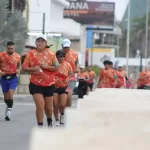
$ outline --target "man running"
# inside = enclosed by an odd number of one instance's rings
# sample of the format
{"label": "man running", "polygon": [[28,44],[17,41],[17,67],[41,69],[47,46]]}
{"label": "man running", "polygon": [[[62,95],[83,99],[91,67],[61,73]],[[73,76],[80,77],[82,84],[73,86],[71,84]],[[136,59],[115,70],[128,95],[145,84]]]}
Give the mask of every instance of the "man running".
{"label": "man running", "polygon": [[88,66],[88,71],[87,72],[89,76],[89,80],[87,81],[88,85],[88,93],[93,90],[94,80],[96,77],[96,75],[94,71],[91,71],[93,70],[89,67]]}
{"label": "man running", "polygon": [[[67,101],[68,95],[68,84],[70,79],[73,75],[72,66],[71,68],[70,62],[69,64],[66,60],[65,62],[64,52],[63,54],[62,50],[60,50],[56,52],[56,56],[58,60],[59,64],[59,66],[57,72],[55,74],[55,84],[54,101],[54,115],[56,120],[55,125],[58,126],[60,125],[58,124],[64,124],[64,113]],[[60,112],[60,121],[58,117],[58,116],[58,112]],[[59,101],[60,99],[60,103]]]}
{"label": "man running", "polygon": [[105,63],[104,64],[105,68],[100,71],[99,77],[98,88],[114,88],[115,87],[116,75],[115,71],[112,69],[111,62],[107,60],[103,62]]}
{"label": "man running", "polygon": [[14,52],[15,50],[15,44],[11,41],[7,43],[7,50],[4,52],[0,53],[0,67],[1,85],[4,97],[4,100],[6,104],[5,120],[8,121],[10,121],[11,110],[13,106],[13,96],[18,84],[18,78],[17,76],[20,72],[20,62],[21,58],[20,55]]}
{"label": "man running", "polygon": [[55,81],[54,74],[57,70],[58,68],[58,62],[56,57],[55,54],[48,49],[46,48],[47,44],[47,41],[45,37],[43,36],[41,36],[36,39],[36,49],[30,51],[27,55],[22,66],[24,71],[32,73],[31,74],[31,75],[29,87],[30,94],[32,94],[36,107],[36,114],[37,122],[38,126],[43,126],[44,113],[44,109],[47,117],[47,120],[48,126],[52,127],[53,126],[52,121],[52,114],[53,100],[53,96],[55,88],[54,83],[55,85]]}
{"label": "man running", "polygon": [[[70,63],[71,66],[74,74],[79,72],[78,56],[78,55],[75,51],[70,49],[71,45],[71,41],[68,39],[64,39],[62,45],[62,51],[64,52],[65,56],[65,60],[69,63]],[[71,107],[72,103],[72,94],[75,87],[75,82],[76,84],[75,80],[75,76],[74,76],[70,79],[69,84],[68,88],[69,86],[68,97],[67,106]]]}

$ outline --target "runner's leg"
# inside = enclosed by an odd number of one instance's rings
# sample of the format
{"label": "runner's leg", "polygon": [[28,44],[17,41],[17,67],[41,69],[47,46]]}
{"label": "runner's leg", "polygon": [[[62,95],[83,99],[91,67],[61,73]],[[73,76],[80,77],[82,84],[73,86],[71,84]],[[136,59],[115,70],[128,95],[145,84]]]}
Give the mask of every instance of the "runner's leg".
{"label": "runner's leg", "polygon": [[54,108],[53,112],[54,110],[55,122],[55,126],[59,126],[59,118],[58,120],[59,116],[58,118],[59,108],[59,97],[58,93],[54,93],[54,97],[53,104]]}
{"label": "runner's leg", "polygon": [[71,107],[72,105],[72,96],[75,85],[75,81],[71,81],[70,83],[69,81],[68,90],[68,94],[67,107]]}
{"label": "runner's leg", "polygon": [[46,112],[48,126],[52,126],[52,119],[53,105],[53,96],[49,96],[51,97],[46,97],[44,98],[45,102],[45,114]]}
{"label": "runner's leg", "polygon": [[61,116],[60,117],[60,123],[63,124],[64,124],[64,115],[65,111],[64,113],[67,102],[67,97],[68,97],[67,93],[64,93],[60,95],[60,106],[59,107]]}
{"label": "runner's leg", "polygon": [[7,97],[8,95],[7,103],[7,107],[6,116],[5,118],[8,122],[10,119],[11,112],[13,105],[13,97],[18,84],[18,79],[19,78],[16,77],[12,78],[13,79],[7,81],[9,92],[8,90]]}
{"label": "runner's leg", "polygon": [[45,103],[44,98],[42,94],[34,94],[33,97],[36,107],[36,114],[37,122],[39,126],[43,126],[44,112]]}

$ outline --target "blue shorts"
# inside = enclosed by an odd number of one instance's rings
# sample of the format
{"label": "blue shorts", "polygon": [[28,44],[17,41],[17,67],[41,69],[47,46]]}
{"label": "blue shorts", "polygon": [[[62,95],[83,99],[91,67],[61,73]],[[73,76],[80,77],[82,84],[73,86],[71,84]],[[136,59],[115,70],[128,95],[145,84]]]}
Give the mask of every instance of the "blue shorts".
{"label": "blue shorts", "polygon": [[17,76],[13,77],[13,78],[8,80],[3,78],[1,78],[1,85],[3,93],[6,93],[10,90],[16,90],[18,83],[18,77]]}

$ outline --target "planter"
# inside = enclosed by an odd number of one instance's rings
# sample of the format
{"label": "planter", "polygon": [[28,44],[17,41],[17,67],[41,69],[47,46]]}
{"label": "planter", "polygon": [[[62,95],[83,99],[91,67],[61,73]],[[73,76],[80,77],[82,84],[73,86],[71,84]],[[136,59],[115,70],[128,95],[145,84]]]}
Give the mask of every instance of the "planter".
{"label": "planter", "polygon": [[19,77],[19,85],[29,85],[30,79],[30,75],[26,74],[21,74]]}

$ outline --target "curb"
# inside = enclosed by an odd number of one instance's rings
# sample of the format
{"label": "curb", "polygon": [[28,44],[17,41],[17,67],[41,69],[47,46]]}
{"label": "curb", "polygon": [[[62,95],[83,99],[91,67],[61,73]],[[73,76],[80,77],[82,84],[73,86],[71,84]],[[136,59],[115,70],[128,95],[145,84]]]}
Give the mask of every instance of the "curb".
{"label": "curb", "polygon": [[[14,101],[21,102],[33,102],[33,99],[31,95],[21,95],[17,94],[19,95],[14,95]],[[78,100],[78,96],[77,95],[73,95],[73,100]],[[0,101],[3,101],[4,99],[2,95],[0,97]]]}

